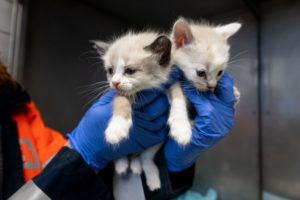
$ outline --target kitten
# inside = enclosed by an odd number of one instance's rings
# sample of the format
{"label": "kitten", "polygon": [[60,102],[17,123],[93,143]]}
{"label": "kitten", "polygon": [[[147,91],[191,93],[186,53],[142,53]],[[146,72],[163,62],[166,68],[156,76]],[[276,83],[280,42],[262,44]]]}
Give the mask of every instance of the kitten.
{"label": "kitten", "polygon": [[[171,41],[167,36],[159,34],[155,32],[145,32],[141,33],[128,33],[109,44],[104,42],[98,41],[95,42],[95,47],[100,54],[104,63],[105,68],[107,72],[107,78],[110,84],[110,87],[115,89],[118,93],[115,97],[113,103],[113,113],[111,119],[105,132],[106,141],[111,144],[117,144],[123,139],[128,137],[129,130],[132,124],[132,113],[131,106],[136,96],[137,92],[147,89],[160,87],[162,83],[166,82],[171,69],[170,65]],[[147,184],[150,190],[154,190],[160,188],[159,172],[153,161],[154,157],[161,145],[157,145],[148,149],[138,157],[132,159],[130,163],[126,157],[120,159],[115,162],[115,169],[118,174],[126,173],[129,164],[133,173],[140,174],[143,169]]]}
{"label": "kitten", "polygon": [[[222,26],[217,26],[215,27],[204,24],[193,22],[189,22],[182,18],[180,18],[174,23],[171,35],[172,44],[171,63],[176,65],[183,71],[186,78],[200,91],[214,91],[218,82],[227,66],[229,59],[229,51],[230,47],[227,40],[240,29],[241,25],[240,23],[232,23]],[[179,82],[171,87],[171,94],[176,94],[172,99],[169,121],[170,127],[170,135],[180,144],[184,145],[190,142],[192,134],[188,129],[191,129],[189,122],[188,116],[181,114],[187,112],[186,104],[186,100],[180,87]],[[240,98],[240,94],[237,88],[234,86],[234,94],[238,103]],[[173,122],[175,121],[181,121],[180,124]]]}

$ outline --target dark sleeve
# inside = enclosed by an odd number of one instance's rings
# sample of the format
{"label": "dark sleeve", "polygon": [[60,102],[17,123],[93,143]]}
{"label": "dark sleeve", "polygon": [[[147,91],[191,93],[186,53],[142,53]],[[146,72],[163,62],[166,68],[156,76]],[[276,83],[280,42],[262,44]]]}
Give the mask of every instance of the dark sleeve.
{"label": "dark sleeve", "polygon": [[179,172],[173,173],[169,172],[167,168],[166,162],[164,157],[163,148],[157,153],[155,160],[156,165],[158,166],[160,175],[161,183],[161,189],[156,191],[150,192],[146,184],[145,176],[143,174],[142,177],[143,187],[145,192],[145,196],[147,200],[165,200],[174,198],[184,193],[185,192],[192,186],[194,178],[195,170],[195,165],[194,165],[189,168]]}
{"label": "dark sleeve", "polygon": [[[55,200],[63,199],[66,200],[70,199],[75,200],[98,199],[109,200],[113,199],[111,193],[100,177],[87,165],[78,153],[74,150],[67,147],[63,147],[50,162],[42,172],[31,181],[26,184],[18,191],[14,195],[12,199],[22,199],[29,194],[30,199],[47,199],[47,198]],[[31,198],[36,195],[38,198]]]}

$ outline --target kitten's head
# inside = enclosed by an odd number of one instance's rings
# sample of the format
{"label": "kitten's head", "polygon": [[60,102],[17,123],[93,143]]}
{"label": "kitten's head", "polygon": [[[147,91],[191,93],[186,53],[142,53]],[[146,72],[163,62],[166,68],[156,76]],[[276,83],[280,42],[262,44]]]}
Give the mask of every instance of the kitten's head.
{"label": "kitten's head", "polygon": [[173,44],[172,51],[172,62],[180,67],[183,71],[187,79],[191,81],[196,88],[202,91],[214,90],[227,65],[229,58],[229,51],[230,47],[227,41],[229,37],[233,35],[240,29],[241,25],[240,23],[232,23],[222,26],[217,26],[213,27],[205,24],[197,24],[193,22],[187,22],[185,19],[181,18],[174,23],[171,36]]}
{"label": "kitten's head", "polygon": [[104,66],[107,72],[107,78],[112,88],[116,89],[117,92],[122,95],[129,96],[133,95],[137,92],[146,89],[154,88],[158,87],[167,80],[170,69],[169,65],[170,61],[171,47],[172,43],[168,37],[164,35],[159,35],[153,32],[145,32],[143,33],[129,33],[115,40],[109,44],[104,42],[98,41],[95,42],[95,47],[100,55],[104,62]]}

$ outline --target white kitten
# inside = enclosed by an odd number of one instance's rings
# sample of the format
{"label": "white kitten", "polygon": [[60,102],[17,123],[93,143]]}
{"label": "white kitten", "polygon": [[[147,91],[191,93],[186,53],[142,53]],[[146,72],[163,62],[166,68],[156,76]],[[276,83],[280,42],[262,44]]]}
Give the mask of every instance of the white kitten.
{"label": "white kitten", "polygon": [[241,27],[241,23],[232,23],[222,26],[211,26],[204,24],[193,22],[188,22],[182,18],[180,18],[175,22],[171,36],[173,44],[172,49],[172,62],[180,67],[184,73],[187,79],[191,81],[194,85],[197,88],[201,91],[214,90],[218,81],[226,68],[229,60],[229,53],[230,47],[228,43],[228,38],[235,34]]}
{"label": "white kitten", "polygon": [[[203,91],[214,90],[227,65],[229,58],[229,51],[230,47],[227,41],[229,37],[233,35],[240,29],[241,25],[240,23],[233,23],[223,26],[214,27],[199,23],[192,22],[188,22],[182,18],[180,18],[174,23],[171,35],[172,43],[172,51],[171,55],[172,59],[172,63],[178,66],[183,71],[185,76],[198,90]],[[171,87],[171,93],[172,99],[169,119],[170,129],[170,135],[180,144],[185,145],[189,143],[192,135],[191,128],[187,113],[186,99],[185,98],[179,84],[176,84]],[[240,93],[236,87],[234,87],[234,94],[238,103],[240,97]],[[175,123],[179,121],[180,123]]]}
{"label": "white kitten", "polygon": [[[117,144],[123,139],[129,137],[128,133],[132,124],[131,113],[131,106],[138,92],[146,89],[155,88],[159,88],[161,84],[167,81],[169,73],[171,69],[170,64],[171,42],[168,37],[154,32],[145,32],[141,33],[129,33],[115,40],[110,44],[99,41],[95,41],[95,47],[102,56],[107,74],[107,78],[111,87],[117,91],[118,95],[114,98],[113,113],[110,122],[105,132],[106,142],[113,144]],[[126,173],[129,166],[133,173],[140,174],[143,170],[145,174],[147,184],[150,190],[160,189],[160,184],[159,171],[154,163],[153,159],[160,146],[160,144],[148,149],[138,157],[133,158],[130,163],[127,158],[121,158],[115,162],[115,169],[118,174]]]}

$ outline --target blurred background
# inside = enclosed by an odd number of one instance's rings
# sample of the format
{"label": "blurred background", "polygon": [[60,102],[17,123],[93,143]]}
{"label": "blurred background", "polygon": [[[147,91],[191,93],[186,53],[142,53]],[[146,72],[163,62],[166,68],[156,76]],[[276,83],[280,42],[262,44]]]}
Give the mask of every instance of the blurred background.
{"label": "blurred background", "polygon": [[234,76],[242,97],[236,109],[236,120],[234,128],[229,136],[213,148],[204,153],[197,164],[197,171],[193,190],[204,193],[211,187],[217,191],[219,200],[300,199],[300,108],[300,92],[299,87],[300,65],[300,1],[284,0],[215,0],[205,1],[187,0],[183,1],[177,0],[170,1],[156,0],[149,1],[133,0],[18,0],[0,0],[0,57],[9,67],[9,71],[24,85],[41,111],[47,125],[64,133],[70,133],[88,107],[87,103],[93,94],[84,97],[83,91],[88,91],[88,85],[105,79],[105,74],[89,40],[97,39],[107,40],[130,29],[139,30],[149,27],[154,29],[169,31],[172,24],[179,15],[195,19],[205,19],[214,24],[222,24],[240,20],[243,25],[241,31],[230,40],[232,57],[229,70]]}

